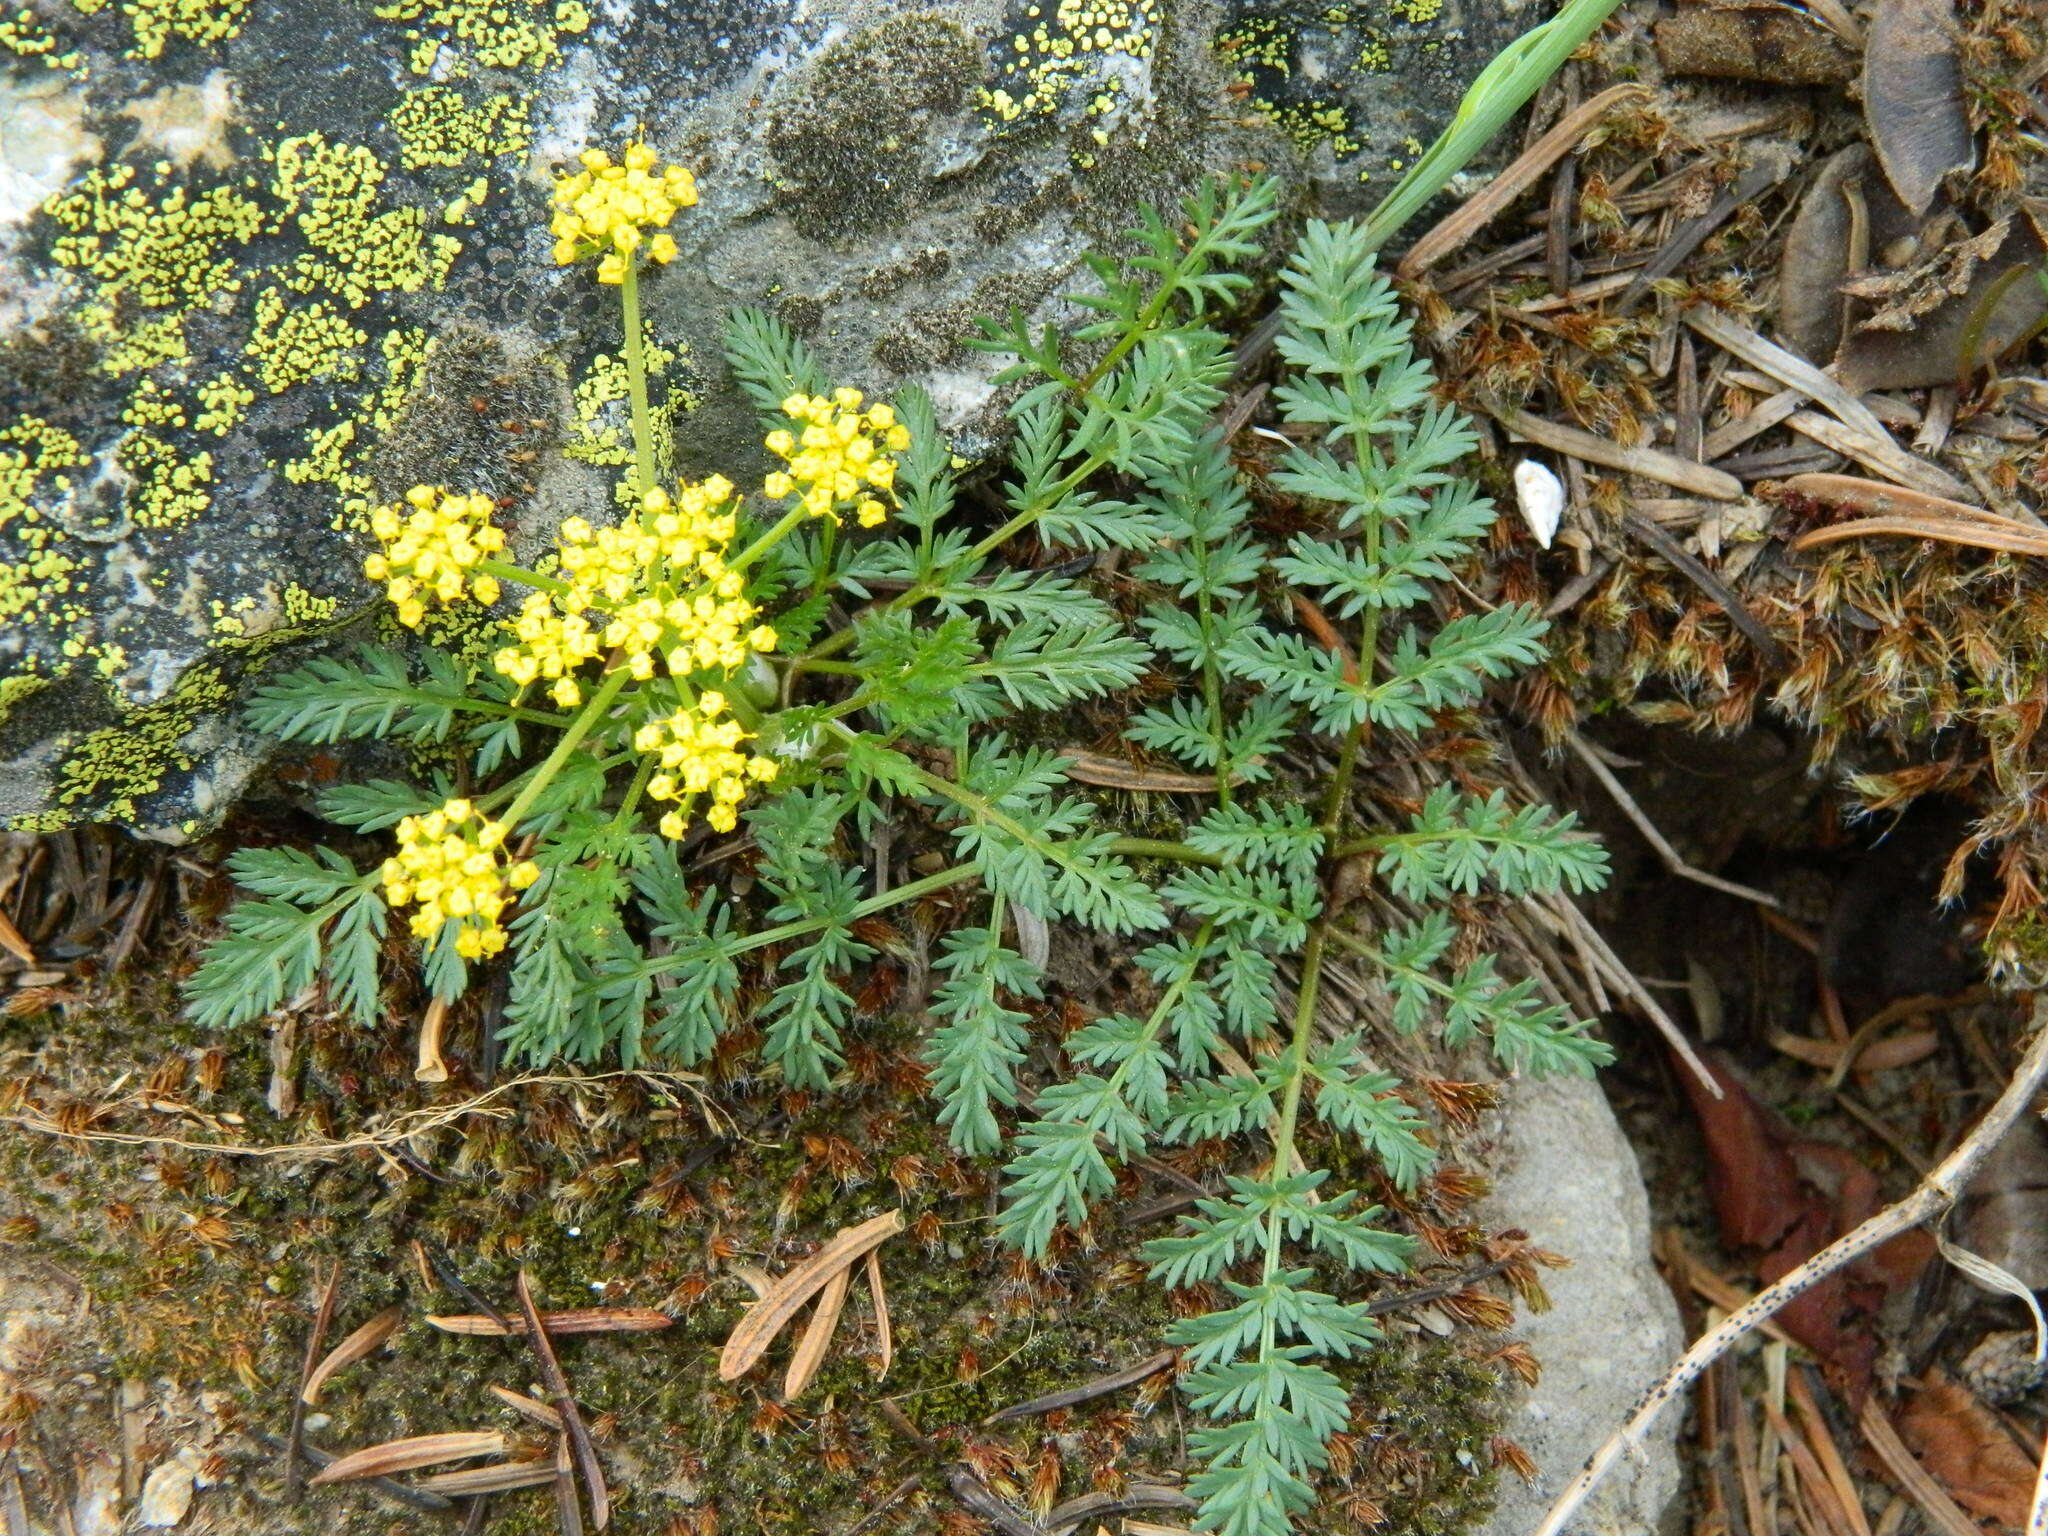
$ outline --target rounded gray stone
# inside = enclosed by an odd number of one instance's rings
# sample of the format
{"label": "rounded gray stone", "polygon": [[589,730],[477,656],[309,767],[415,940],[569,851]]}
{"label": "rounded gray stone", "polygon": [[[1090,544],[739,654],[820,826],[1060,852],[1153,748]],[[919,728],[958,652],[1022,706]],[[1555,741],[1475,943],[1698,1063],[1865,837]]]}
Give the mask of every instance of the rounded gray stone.
{"label": "rounded gray stone", "polygon": [[[1586,1079],[1559,1077],[1506,1084],[1498,1179],[1478,1214],[1489,1227],[1520,1227],[1535,1246],[1568,1257],[1571,1266],[1543,1275],[1552,1306],[1546,1311],[1523,1310],[1515,1328],[1542,1366],[1540,1381],[1514,1400],[1501,1431],[1530,1454],[1538,1470],[1533,1484],[1503,1472],[1498,1505],[1482,1536],[1529,1536],[1584,1462],[1624,1423],[1640,1398],[1681,1354],[1685,1343],[1675,1302],[1652,1261],[1649,1204],[1636,1157],[1599,1086]],[[1570,1536],[1649,1536],[1660,1529],[1681,1486],[1676,1440],[1683,1414],[1671,1410],[1660,1419],[1639,1454],[1621,1460],[1568,1529]]]}

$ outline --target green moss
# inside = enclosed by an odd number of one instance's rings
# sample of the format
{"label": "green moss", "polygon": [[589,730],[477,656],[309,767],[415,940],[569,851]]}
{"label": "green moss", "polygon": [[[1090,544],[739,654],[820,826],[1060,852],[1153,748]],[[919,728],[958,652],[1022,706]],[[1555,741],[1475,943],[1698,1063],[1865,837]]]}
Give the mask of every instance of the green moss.
{"label": "green moss", "polygon": [[831,47],[808,72],[795,99],[777,108],[764,134],[776,181],[799,229],[812,239],[833,240],[856,228],[868,232],[900,223],[906,212],[902,188],[929,115],[962,107],[980,60],[969,38],[954,22],[932,14],[913,14],[868,28]]}

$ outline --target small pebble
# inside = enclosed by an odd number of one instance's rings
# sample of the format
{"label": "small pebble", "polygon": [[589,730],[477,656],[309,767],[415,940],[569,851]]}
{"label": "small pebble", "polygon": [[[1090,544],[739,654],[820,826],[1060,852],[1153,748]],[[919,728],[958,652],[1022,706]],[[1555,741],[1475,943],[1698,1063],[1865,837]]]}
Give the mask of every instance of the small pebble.
{"label": "small pebble", "polygon": [[167,1528],[177,1526],[189,1511],[193,1498],[195,1475],[192,1468],[175,1459],[160,1465],[151,1472],[143,1488],[136,1518],[138,1525],[147,1528]]}

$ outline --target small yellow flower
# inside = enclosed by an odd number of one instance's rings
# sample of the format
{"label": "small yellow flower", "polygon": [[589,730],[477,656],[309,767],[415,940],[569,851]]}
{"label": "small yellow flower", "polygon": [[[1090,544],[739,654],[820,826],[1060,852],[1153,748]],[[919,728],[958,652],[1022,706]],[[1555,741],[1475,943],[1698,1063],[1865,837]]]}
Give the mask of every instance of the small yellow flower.
{"label": "small yellow flower", "polygon": [[494,502],[485,495],[452,493],[441,487],[417,486],[407,493],[406,504],[376,507],[371,514],[371,530],[384,548],[364,561],[365,576],[383,585],[387,597],[397,606],[400,621],[416,629],[424,619],[428,597],[447,608],[471,597],[487,606],[498,601],[499,583],[487,574],[469,575],[474,566],[504,549],[504,533],[489,522]]}
{"label": "small yellow flower", "polygon": [[782,412],[801,426],[798,432],[778,428],[765,436],[765,445],[787,465],[764,478],[763,489],[772,500],[795,496],[808,515],[838,519],[840,506],[852,503],[861,526],[874,527],[886,518],[886,506],[869,492],[892,490],[897,462],[886,455],[907,449],[910,435],[887,404],[878,404],[862,412],[863,395],[852,388],[839,388],[830,397],[793,394],[781,403]]}
{"label": "small yellow flower", "polygon": [[599,281],[610,284],[623,283],[633,254],[645,243],[648,256],[665,265],[678,254],[674,239],[664,232],[648,237],[648,232],[665,228],[678,211],[698,201],[693,173],[679,166],[659,167],[657,154],[643,142],[626,147],[619,165],[601,150],[585,150],[580,157],[581,170],[557,180],[550,231],[556,238],[554,260],[565,265],[600,252]]}
{"label": "small yellow flower", "polygon": [[735,719],[723,719],[727,700],[717,691],[705,691],[695,706],[642,726],[634,738],[635,749],[655,756],[659,770],[648,782],[647,793],[654,801],[675,802],[677,807],[663,815],[658,827],[670,839],[680,838],[686,830],[691,808],[698,796],[710,797],[703,819],[715,832],[730,832],[737,824],[736,806],[744,799],[748,782],[765,783],[775,779],[779,765],[771,758],[743,753],[737,747],[752,736]]}
{"label": "small yellow flower", "polygon": [[404,818],[398,825],[398,852],[384,863],[380,872],[386,901],[393,907],[418,905],[408,924],[415,937],[430,942],[450,921],[459,924],[454,943],[458,954],[472,960],[502,952],[508,939],[500,917],[512,900],[505,891],[528,889],[539,878],[539,869],[530,859],[503,866],[499,857],[508,829],[478,812],[467,799],[450,799],[438,811]]}
{"label": "small yellow flower", "polygon": [[583,664],[614,648],[631,677],[650,680],[661,663],[677,678],[744,667],[752,652],[773,649],[777,639],[747,597],[743,575],[726,569],[725,556],[738,528],[738,498],[733,483],[715,474],[702,482],[646,491],[637,516],[615,527],[598,529],[582,518],[568,518],[558,528],[558,568],[566,586],[550,594],[532,594],[509,626],[517,641],[492,658],[497,671],[523,686],[544,679],[557,702],[571,708],[583,696],[574,675]]}

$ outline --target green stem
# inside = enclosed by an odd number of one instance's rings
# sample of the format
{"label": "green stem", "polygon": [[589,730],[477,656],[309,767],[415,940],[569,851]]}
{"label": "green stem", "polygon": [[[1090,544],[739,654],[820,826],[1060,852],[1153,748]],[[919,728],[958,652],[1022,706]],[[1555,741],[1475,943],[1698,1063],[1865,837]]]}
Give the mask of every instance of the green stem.
{"label": "green stem", "polygon": [[1445,1001],[1458,1001],[1462,996],[1452,986],[1425,970],[1394,964],[1385,953],[1367,941],[1340,929],[1332,929],[1329,936],[1345,948],[1349,949],[1389,976],[1398,975],[1411,978],[1421,985],[1424,990]]}
{"label": "green stem", "polygon": [[[1149,1045],[1159,1034],[1169,1013],[1178,1003],[1194,980],[1218,920],[1212,917],[1204,921],[1192,941],[1190,957],[1181,974],[1162,995],[1149,1014],[1141,1036],[1140,1045]],[[1134,1049],[1117,1068],[1109,1080],[1109,1089],[1113,1093],[1119,1089],[1127,1073],[1139,1058],[1140,1052]]]}
{"label": "green stem", "polygon": [[635,775],[613,821],[614,829],[621,829],[627,826],[640,797],[653,774],[658,761],[657,757],[651,754],[643,754]]}
{"label": "green stem", "polygon": [[[954,560],[949,570],[984,557],[1029,526],[1077,485],[1108,463],[1107,451],[1093,451],[1068,475],[1051,488],[1046,495],[1018,513]],[[852,625],[833,632],[794,660],[801,670],[810,670],[816,661],[835,654],[853,642],[855,630]],[[887,613],[899,612],[936,593],[940,584],[926,578],[896,596],[876,611]]]}
{"label": "green stem", "polygon": [[800,501],[783,515],[781,519],[737,556],[727,561],[725,568],[729,571],[741,571],[780,542],[796,527],[803,522],[807,514]]}
{"label": "green stem", "polygon": [[811,589],[814,596],[824,590],[829,580],[835,548],[838,523],[837,517],[827,517],[825,521],[816,568]]}
{"label": "green stem", "polygon": [[[1368,718],[1347,734],[1325,804],[1321,823],[1327,841],[1341,824],[1359,754],[1370,734],[1371,725]],[[1374,685],[1382,611],[1376,604],[1367,608],[1362,625],[1357,665],[1360,685],[1368,690]],[[1365,534],[1365,557],[1368,567],[1377,567],[1380,555],[1381,525],[1379,516],[1368,517]]]}
{"label": "green stem", "polygon": [[497,579],[552,593],[569,591],[569,583],[554,577],[531,571],[507,561],[487,559],[477,562],[474,569]]}
{"label": "green stem", "polygon": [[414,690],[412,695],[424,703],[486,715],[496,718],[510,718],[560,729],[568,724],[571,716],[529,709],[488,700],[428,693]]}
{"label": "green stem", "polygon": [[519,822],[569,757],[612,704],[631,676],[627,669],[619,667],[605,677],[598,690],[564,732],[549,755],[538,767],[501,818],[509,832],[515,832]]}
{"label": "green stem", "polygon": [[1225,867],[1229,862],[1223,856],[1202,851],[1185,843],[1137,837],[1118,837],[1108,845],[1109,852],[1132,857],[1154,857],[1215,867]]}
{"label": "green stem", "polygon": [[[1232,806],[1232,771],[1234,766],[1226,749],[1226,728],[1222,705],[1216,650],[1213,640],[1212,602],[1206,579],[1198,593],[1198,622],[1203,644],[1202,685],[1217,753],[1216,780],[1219,803],[1225,810]],[[1206,572],[1208,551],[1207,541],[1198,534],[1191,540],[1197,562]]]}
{"label": "green stem", "polygon": [[[1294,1142],[1299,1120],[1309,1042],[1312,1035],[1328,921],[1318,923],[1311,932],[1303,955],[1301,980],[1285,1068],[1287,1075],[1278,1125],[1273,1136],[1274,1154],[1273,1177],[1276,1181],[1289,1176],[1295,1159]],[[1264,1247],[1263,1278],[1270,1282],[1280,1270],[1283,1236],[1280,1211],[1269,1214]],[[1275,1343],[1274,1325],[1269,1317],[1261,1342],[1261,1360],[1269,1355]]]}
{"label": "green stem", "polygon": [[636,262],[628,252],[626,270],[621,287],[625,349],[631,405],[631,416],[634,441],[635,489],[642,497],[655,486],[651,415],[648,402],[647,374]]}
{"label": "green stem", "polygon": [[1192,270],[1198,258],[1196,248],[1191,247],[1176,264],[1171,276],[1163,281],[1134,324],[1128,328],[1118,341],[1089,371],[1079,383],[1075,393],[1085,396],[1141,340],[1153,330],[1163,318],[1181,282]]}
{"label": "green stem", "polygon": [[[844,922],[852,923],[979,876],[982,871],[977,861],[943,870],[854,904],[842,918],[835,916],[806,919],[787,923],[735,939],[722,953],[734,956],[813,933]],[[660,974],[679,968],[689,957],[685,955],[648,966],[648,975]]]}

